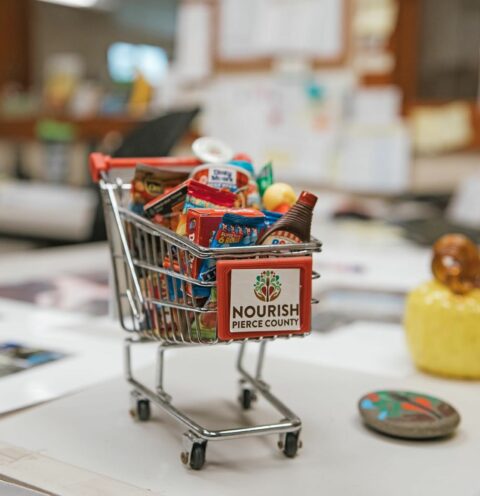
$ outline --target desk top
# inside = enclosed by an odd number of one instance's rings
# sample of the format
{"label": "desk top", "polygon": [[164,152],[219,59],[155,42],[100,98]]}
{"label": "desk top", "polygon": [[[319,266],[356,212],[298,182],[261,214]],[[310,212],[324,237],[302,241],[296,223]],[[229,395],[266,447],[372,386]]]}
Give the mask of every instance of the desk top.
{"label": "desk top", "polygon": [[[137,488],[139,493],[170,495],[255,494],[262,488],[281,496],[294,493],[340,495],[452,495],[480,496],[477,465],[480,430],[477,413],[480,409],[480,384],[449,381],[424,376],[414,370],[405,348],[400,327],[386,324],[355,323],[345,329],[300,340],[276,342],[269,346],[265,374],[278,396],[302,418],[304,447],[297,459],[287,460],[277,451],[275,438],[257,438],[208,444],[206,469],[199,473],[185,470],[179,461],[183,428],[155,409],[152,421],[145,424],[134,423],[128,415],[128,386],[121,377],[64,398],[0,420],[0,441],[37,453]],[[261,399],[249,414],[241,413],[236,402],[238,378],[234,368],[236,346],[173,351],[166,369],[167,389],[178,403],[206,424],[216,428],[242,424],[254,417],[256,421],[278,421]],[[407,290],[428,276],[428,252],[394,240],[370,243],[368,237],[344,235],[337,229],[329,231],[328,226],[317,224],[314,233],[325,242],[324,251],[315,261],[324,277],[316,283],[319,288],[336,284]],[[364,429],[356,410],[357,399],[370,390],[385,388],[413,389],[432,394],[451,402],[461,413],[463,420],[457,435],[445,441],[415,443],[385,438]],[[43,251],[1,258],[2,282],[13,282],[80,269],[92,271],[110,266],[106,244],[86,247]],[[46,486],[59,478],[54,469],[47,473],[41,466]],[[112,352],[119,353],[120,332],[112,338]],[[28,481],[32,467],[26,463],[27,471],[15,475]],[[124,493],[117,492],[115,496],[135,494],[129,489]],[[80,494],[64,489],[63,496]],[[142,373],[149,378],[153,372],[149,368]],[[363,270],[349,270],[353,266],[361,266]]]}
{"label": "desk top", "polygon": [[[304,447],[296,459],[286,459],[277,450],[275,436],[209,443],[205,469],[200,472],[187,471],[179,461],[183,428],[164,413],[154,408],[153,419],[147,423],[135,423],[128,415],[128,386],[121,377],[77,394],[0,421],[0,439],[4,441],[135,486],[162,495],[196,494],[201,495],[223,494],[234,495],[256,494],[268,487],[268,494],[284,495],[301,494],[355,495],[424,496],[428,494],[479,496],[478,468],[480,384],[442,380],[415,373],[401,379],[317,365],[303,361],[301,357],[286,359],[275,356],[275,342],[271,347],[272,355],[267,357],[265,375],[280,398],[302,418]],[[237,392],[234,365],[235,346],[172,351],[167,366],[167,388],[176,403],[208,426],[218,428],[245,424],[251,417],[258,421],[278,420],[261,398],[252,412],[242,413],[235,400]],[[449,400],[462,414],[462,423],[456,435],[449,439],[427,442],[411,442],[383,437],[368,430],[362,425],[356,410],[356,401],[367,391],[381,388],[395,388],[424,391]],[[152,377],[153,369],[142,370],[141,377]],[[185,374],[186,367],[199,373]],[[305,349],[312,346],[304,339]]]}

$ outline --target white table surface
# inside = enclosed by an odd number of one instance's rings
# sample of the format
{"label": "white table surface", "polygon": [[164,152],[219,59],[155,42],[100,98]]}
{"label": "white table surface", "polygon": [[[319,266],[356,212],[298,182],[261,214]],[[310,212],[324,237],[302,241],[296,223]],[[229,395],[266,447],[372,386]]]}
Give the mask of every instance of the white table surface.
{"label": "white table surface", "polygon": [[[480,383],[448,381],[417,374],[401,379],[319,366],[299,360],[280,359],[274,356],[268,359],[265,372],[275,391],[303,420],[304,447],[296,459],[285,459],[277,449],[275,436],[208,443],[206,468],[199,472],[186,470],[179,461],[183,427],[155,408],[153,420],[147,423],[136,423],[128,415],[128,387],[121,377],[77,394],[0,421],[0,440],[162,495],[263,494],[288,495],[294,494],[424,496],[428,494],[478,496],[480,492],[478,471]],[[235,346],[174,351],[167,370],[167,385],[177,404],[211,427],[228,427],[242,424],[252,418],[262,421],[278,419],[261,399],[251,413],[242,413],[235,402],[237,377],[233,365]],[[411,442],[387,438],[371,432],[361,424],[356,408],[357,401],[366,392],[381,388],[395,388],[424,391],[446,399],[456,406],[462,415],[462,423],[456,435],[445,441]]]}
{"label": "white table surface", "polygon": [[110,261],[107,243],[93,243],[88,245],[49,248],[31,251],[12,252],[0,257],[0,284],[7,284],[47,278],[66,273],[92,273],[97,271],[108,270]]}
{"label": "white table surface", "polygon": [[[480,432],[477,420],[480,403],[480,384],[447,381],[418,374],[410,363],[400,326],[360,323],[324,335],[273,344],[265,373],[281,398],[303,418],[305,446],[297,459],[287,460],[277,451],[275,438],[262,438],[212,443],[208,447],[206,469],[199,473],[186,470],[179,462],[182,428],[157,410],[151,423],[137,424],[128,417],[128,386],[120,377],[76,394],[0,420],[0,442],[7,443],[125,483],[130,487],[165,495],[188,494],[268,494],[395,495],[455,494],[480,496],[480,481],[476,473]],[[340,230],[324,223],[316,223],[314,230],[316,236],[324,241],[324,252],[315,257],[315,264],[324,277],[314,285],[314,293],[330,286],[353,286],[405,291],[429,277],[429,253],[398,239],[355,227]],[[457,406],[464,419],[455,438],[440,442],[412,443],[384,438],[365,430],[356,414],[356,401],[368,390],[389,387],[418,390],[439,395]],[[214,428],[244,422],[250,415],[241,414],[234,399],[237,394],[233,347],[216,347],[206,350],[178,352],[167,370],[167,384],[180,404],[209,422],[220,422]],[[105,243],[85,247],[51,250],[0,257],[0,282],[17,282],[66,272],[103,270],[110,263]],[[268,417],[265,402],[260,401],[253,412],[258,421]],[[102,335],[116,341],[111,350],[117,353],[121,334],[109,331]],[[44,480],[58,481],[58,470],[52,468]],[[118,489],[114,496],[134,494],[132,488],[124,493]],[[23,475],[27,482],[32,473],[27,470]],[[222,425],[222,417],[231,420]]]}

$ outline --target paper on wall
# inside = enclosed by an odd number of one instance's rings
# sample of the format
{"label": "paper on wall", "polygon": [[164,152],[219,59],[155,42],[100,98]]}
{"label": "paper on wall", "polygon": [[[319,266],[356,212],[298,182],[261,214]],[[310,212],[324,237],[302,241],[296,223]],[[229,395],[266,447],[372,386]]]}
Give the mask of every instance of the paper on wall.
{"label": "paper on wall", "polygon": [[353,27],[356,36],[368,38],[385,39],[392,34],[397,21],[399,6],[395,0],[357,0],[357,4],[356,15],[354,16]]}
{"label": "paper on wall", "polygon": [[360,124],[353,124],[346,128],[339,154],[338,167],[334,183],[338,187],[357,192],[387,194],[400,194],[409,188],[411,159],[410,154],[410,140],[407,128],[400,122],[389,126]]}
{"label": "paper on wall", "polygon": [[245,0],[223,0],[220,4],[220,26],[219,51],[222,59],[239,60],[270,56],[275,57],[293,53],[328,59],[339,57],[343,50],[344,34],[343,15],[345,2],[337,0]]}
{"label": "paper on wall", "polygon": [[[300,75],[294,77],[244,76],[231,76],[218,78],[209,88],[204,107],[202,130],[204,134],[218,137],[237,150],[249,152],[258,167],[271,160],[275,165],[276,180],[282,180],[296,184],[308,182],[315,184],[325,183],[331,175],[333,152],[337,144],[346,93],[352,84],[348,74],[326,73],[314,74],[307,77]],[[316,100],[308,96],[307,82],[318,85],[324,95]]]}
{"label": "paper on wall", "polygon": [[420,107],[415,109],[411,116],[411,126],[413,134],[413,142],[415,150],[420,153],[442,153],[463,148],[469,145],[473,137],[473,132],[470,108],[468,104],[460,103],[452,103],[436,107]]}
{"label": "paper on wall", "polygon": [[198,3],[182,2],[179,8],[177,27],[175,61],[174,70],[177,77],[181,80],[195,80],[207,77],[211,72],[212,67],[211,54],[211,10],[209,5],[204,3]]}

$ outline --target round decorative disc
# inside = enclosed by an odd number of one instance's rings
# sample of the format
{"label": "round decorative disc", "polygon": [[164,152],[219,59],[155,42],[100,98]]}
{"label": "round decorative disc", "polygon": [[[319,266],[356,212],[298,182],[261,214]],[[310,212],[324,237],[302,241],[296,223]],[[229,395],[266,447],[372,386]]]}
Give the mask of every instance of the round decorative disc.
{"label": "round decorative disc", "polygon": [[409,439],[428,439],[446,436],[453,432],[460,422],[460,415],[451,405],[440,399],[420,393],[400,391],[375,391],[364,396],[359,400],[358,407],[365,424],[375,430],[387,435]]}

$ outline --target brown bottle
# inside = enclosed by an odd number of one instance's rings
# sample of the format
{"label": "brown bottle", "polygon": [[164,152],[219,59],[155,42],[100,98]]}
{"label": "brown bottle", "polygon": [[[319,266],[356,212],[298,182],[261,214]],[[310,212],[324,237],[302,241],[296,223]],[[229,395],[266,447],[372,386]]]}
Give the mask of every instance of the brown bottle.
{"label": "brown bottle", "polygon": [[297,201],[286,214],[282,217],[265,232],[259,240],[258,244],[263,245],[293,244],[310,241],[310,234],[313,211],[317,198],[314,194],[304,191],[300,195]]}

